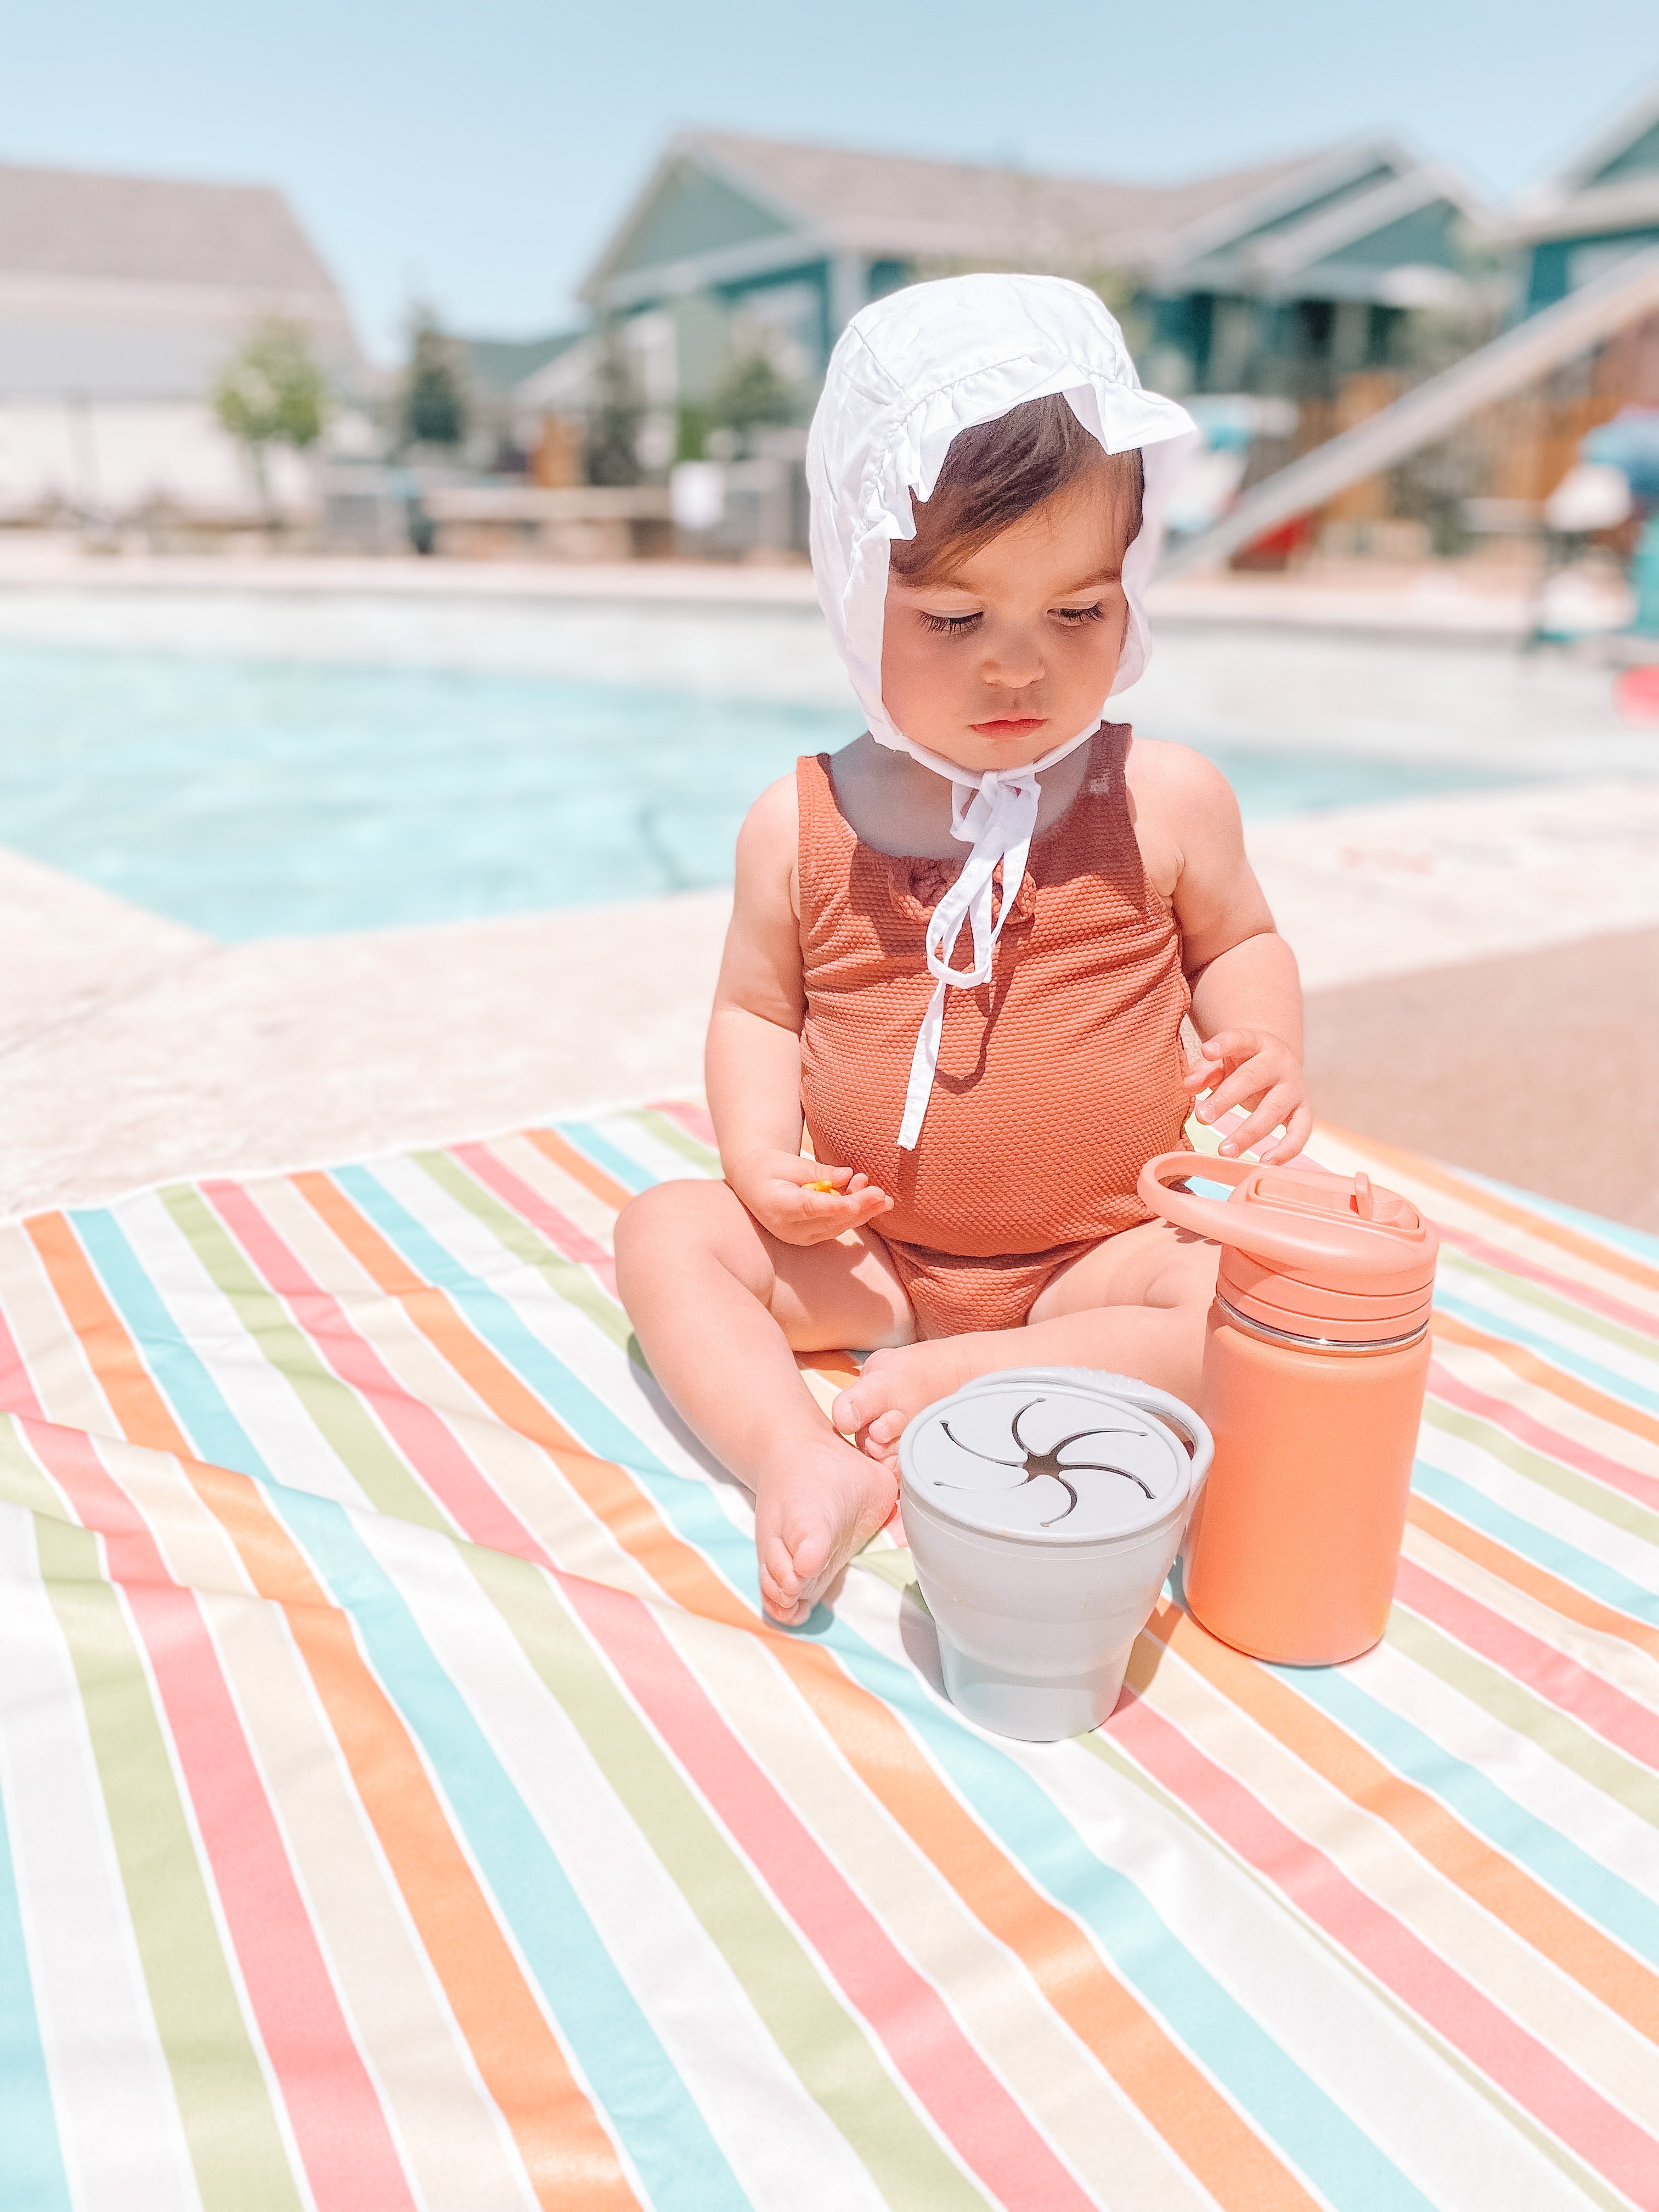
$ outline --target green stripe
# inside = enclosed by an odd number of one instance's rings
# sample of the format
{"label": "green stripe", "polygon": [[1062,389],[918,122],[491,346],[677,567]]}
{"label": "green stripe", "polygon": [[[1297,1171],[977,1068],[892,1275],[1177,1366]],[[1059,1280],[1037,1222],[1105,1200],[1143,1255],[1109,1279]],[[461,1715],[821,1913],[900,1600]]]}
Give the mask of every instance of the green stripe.
{"label": "green stripe", "polygon": [[[1306,1914],[1290,1894],[1262,1875],[1185,1804],[1171,1796],[1101,1729],[1076,1740],[1078,1746],[1122,1776],[1229,1861],[1235,1871],[1264,1895],[1274,1909],[1294,1914],[1303,1932],[1492,2107],[1497,2114],[1557,2167],[1588,2199],[1609,2212],[1626,2212],[1626,2200],[1605,2185],[1457,2048]],[[1334,1808],[1335,1822],[1354,1826],[1371,1817]],[[1328,1851],[1339,1872],[1345,1872],[1328,1845],[1314,1838],[1311,1847]],[[1166,1664],[1172,1655],[1164,1652],[1156,1663]]]}
{"label": "green stripe", "polygon": [[245,1331],[270,1366],[289,1382],[305,1411],[374,1508],[388,1515],[450,1534],[453,1527],[374,1421],[358,1394],[330,1370],[195,1189],[183,1185],[163,1189],[159,1195],[213,1279],[231,1303]]}
{"label": "green stripe", "polygon": [[1517,1735],[1528,1741],[1635,1815],[1659,1828],[1659,1778],[1512,1677],[1505,1674],[1396,1599],[1387,1631],[1387,1642]]}
{"label": "green stripe", "polygon": [[1425,1405],[1425,1423],[1474,1445],[1485,1455],[1571,1504],[1651,1546],[1659,1547],[1659,1514],[1622,1492],[1547,1455],[1528,1448],[1492,1419],[1449,1406],[1431,1394]]}
{"label": "green stripe", "polygon": [[706,1174],[718,1178],[720,1172],[719,1152],[695,1137],[672,1117],[655,1109],[643,1109],[633,1111],[629,1117],[648,1133]]}
{"label": "green stripe", "polygon": [[536,1567],[479,1547],[460,1547],[472,1572],[542,1680],[575,1727],[592,1759],[716,1947],[805,2090],[845,2137],[890,2203],[897,2208],[983,2208],[985,2202],[919,2118],[871,2045],[869,2033],[844,2004],[732,1844],[728,1842],[614,1680],[586,1636]]}
{"label": "green stripe", "polygon": [[18,1431],[16,1416],[0,1411],[0,1503],[19,1505],[36,1516],[64,1521],[67,1518],[60,1497],[39,1468]]}
{"label": "green stripe", "polygon": [[617,1346],[625,1346],[630,1328],[620,1306],[611,1299],[584,1264],[567,1258],[527,1222],[508,1207],[447,1152],[428,1150],[410,1157],[449,1196],[481,1222],[517,1260],[541,1272],[561,1298],[579,1310]]}
{"label": "green stripe", "polygon": [[[1444,1259],[1451,1270],[1477,1277],[1506,1297],[1527,1304],[1568,1326],[1617,1344],[1650,1364],[1659,1359],[1659,1350],[1653,1340],[1549,1288],[1448,1247]],[[1503,1330],[1502,1316],[1492,1316],[1493,1328]]]}
{"label": "green stripe", "polygon": [[301,2204],[258,2058],[249,2037],[167,1755],[162,1729],[117,1594],[102,1578],[98,1545],[91,1532],[43,1514],[36,1521],[39,1555],[51,1602],[71,1654],[143,1974],[204,2205],[216,2212],[300,2212]]}

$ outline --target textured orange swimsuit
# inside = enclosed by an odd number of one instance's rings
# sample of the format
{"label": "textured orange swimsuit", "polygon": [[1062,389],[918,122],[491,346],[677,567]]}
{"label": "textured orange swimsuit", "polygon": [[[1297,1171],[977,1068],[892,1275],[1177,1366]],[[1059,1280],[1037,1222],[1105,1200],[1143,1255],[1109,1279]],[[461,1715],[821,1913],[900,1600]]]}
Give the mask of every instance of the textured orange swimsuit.
{"label": "textured orange swimsuit", "polygon": [[1179,1030],[1190,1002],[1172,907],[1146,878],[1129,812],[1125,773],[1130,728],[1104,724],[1091,741],[1085,781],[1062,817],[1031,844],[1027,872],[1000,939],[990,985],[947,994],[937,1075],[916,1150],[901,1154],[896,1146],[915,1042],[933,987],[924,952],[925,920],[962,863],[886,855],[861,842],[839,809],[825,754],[799,760],[800,929],[806,1008],[802,1036],[802,1105],[816,1157],[861,1170],[896,1200],[879,1228],[924,1337],[1021,1325],[1048,1280],[1101,1240],[1152,1217],[1134,1193],[1138,1171],[1152,1155],[1182,1146],[1188,1110]]}

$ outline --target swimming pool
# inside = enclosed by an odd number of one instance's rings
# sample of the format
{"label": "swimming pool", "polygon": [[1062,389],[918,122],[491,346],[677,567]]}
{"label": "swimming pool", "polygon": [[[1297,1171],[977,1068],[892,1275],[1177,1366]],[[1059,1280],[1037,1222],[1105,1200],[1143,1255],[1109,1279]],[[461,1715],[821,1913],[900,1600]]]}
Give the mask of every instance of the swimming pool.
{"label": "swimming pool", "polygon": [[[738,824],[752,798],[802,752],[835,748],[861,726],[855,709],[539,673],[0,641],[0,842],[226,941],[434,922],[628,899],[728,882]],[[1248,819],[1508,781],[1468,764],[1218,743],[1205,746],[1231,780]]]}

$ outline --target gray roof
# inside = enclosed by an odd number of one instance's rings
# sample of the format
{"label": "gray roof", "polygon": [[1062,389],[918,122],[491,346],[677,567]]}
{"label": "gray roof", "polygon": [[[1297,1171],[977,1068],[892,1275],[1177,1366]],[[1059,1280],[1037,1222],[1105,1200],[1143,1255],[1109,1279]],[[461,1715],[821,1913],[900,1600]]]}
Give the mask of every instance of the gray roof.
{"label": "gray roof", "polygon": [[678,169],[691,167],[712,174],[773,216],[781,228],[808,230],[834,250],[921,260],[963,258],[1152,270],[1231,240],[1252,227],[1331,192],[1351,189],[1364,174],[1399,173],[1413,162],[1392,141],[1352,142],[1174,183],[1146,185],[1091,178],[1039,175],[1025,170],[714,132],[696,132],[678,137],[599,262],[587,289],[602,290],[613,268],[628,264],[628,240]]}
{"label": "gray roof", "polygon": [[848,240],[867,237],[896,243],[902,234],[928,244],[964,235],[1029,229],[1063,236],[1162,238],[1241,198],[1290,179],[1309,165],[1307,156],[1293,157],[1171,185],[1147,185],[1095,179],[1036,174],[1024,170],[719,134],[700,134],[690,144],[714,156],[727,170],[756,180],[782,204]]}
{"label": "gray roof", "polygon": [[0,165],[0,272],[316,293],[337,300],[334,282],[279,191],[273,188]]}
{"label": "gray roof", "polygon": [[349,381],[362,370],[362,357],[343,299],[282,194],[272,188],[0,165],[0,392],[149,398],[198,397],[252,321],[272,310],[306,322],[326,364]]}

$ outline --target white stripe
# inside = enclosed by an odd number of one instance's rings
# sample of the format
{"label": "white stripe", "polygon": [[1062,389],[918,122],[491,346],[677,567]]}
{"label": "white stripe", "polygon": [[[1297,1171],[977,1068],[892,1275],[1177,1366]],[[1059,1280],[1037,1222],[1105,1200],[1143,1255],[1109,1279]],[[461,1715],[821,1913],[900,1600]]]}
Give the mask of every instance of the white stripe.
{"label": "white stripe", "polygon": [[[1384,1642],[1358,1663],[1367,1671],[1360,1686],[1549,1829],[1650,1899],[1656,1895],[1656,1869],[1659,1869],[1659,1838],[1653,1826],[1522,1734],[1517,1733],[1405,1652]],[[1553,1890],[1550,1878],[1516,1854],[1532,1879]],[[1598,1926],[1594,1911],[1567,1896],[1569,1908]],[[1483,1835],[1490,1848],[1510,1856],[1504,1845]],[[1609,1929],[1610,1940],[1621,1944],[1624,1938]],[[1659,2098],[1659,2069],[1655,2069],[1656,2096]],[[1448,1798],[1453,1818],[1463,1818]]]}
{"label": "white stripe", "polygon": [[177,2212],[200,2201],[165,2055],[149,2002],[73,1664],[40,1575],[30,1515],[19,1507],[0,1505],[0,1760],[30,1967],[62,2144],[74,2200],[88,2212]]}
{"label": "white stripe", "polygon": [[[721,1953],[593,1759],[587,1747],[455,1549],[406,1524],[365,1515],[357,1528],[409,1606],[443,1670],[461,1695],[569,1878],[617,1971],[628,1984],[745,2191],[757,2204],[788,2203],[804,2212],[884,2212],[884,2201],[846,2139],[805,2088]],[[865,2035],[855,2014],[847,2011],[849,2035]]]}
{"label": "white stripe", "polygon": [[[1367,1974],[1202,1831],[1078,1745],[1029,1746],[993,1738],[1042,1789],[1091,1851],[1133,1882],[1170,1931],[1237,2002],[1256,2027],[1444,2212],[1489,2212],[1493,2204],[1526,2206],[1528,2212],[1582,2212],[1583,2196],[1443,2059],[1432,2033],[1380,1996]],[[858,1628],[910,1672],[932,1627],[916,1607],[901,1641],[896,1594],[864,1577],[878,1595],[860,1597]]]}
{"label": "white stripe", "polygon": [[1547,1486],[1518,1473],[1474,1442],[1425,1422],[1419,1438],[1418,1456],[1432,1467],[1452,1474],[1520,1518],[1607,1565],[1638,1586],[1659,1595],[1659,1547],[1565,1498]]}

